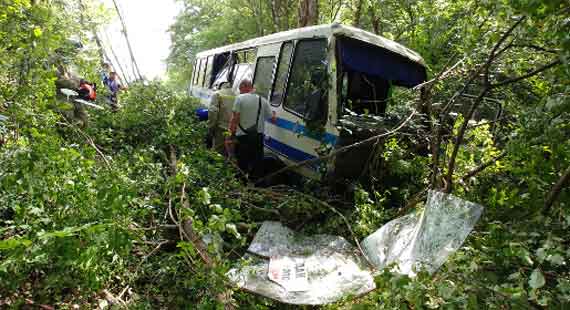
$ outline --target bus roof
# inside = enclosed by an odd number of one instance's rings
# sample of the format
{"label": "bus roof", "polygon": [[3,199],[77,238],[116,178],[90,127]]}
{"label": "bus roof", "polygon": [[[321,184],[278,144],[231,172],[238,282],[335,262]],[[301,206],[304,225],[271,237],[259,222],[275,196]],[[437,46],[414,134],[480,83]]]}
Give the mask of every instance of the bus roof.
{"label": "bus roof", "polygon": [[404,46],[398,43],[380,36],[354,27],[334,23],[332,24],[326,24],[295,29],[248,40],[243,42],[229,45],[201,52],[197,54],[198,58],[215,54],[251,48],[262,45],[297,39],[320,37],[343,36],[362,41],[373,45],[378,46],[398,54],[414,62],[425,65],[423,59],[419,54]]}

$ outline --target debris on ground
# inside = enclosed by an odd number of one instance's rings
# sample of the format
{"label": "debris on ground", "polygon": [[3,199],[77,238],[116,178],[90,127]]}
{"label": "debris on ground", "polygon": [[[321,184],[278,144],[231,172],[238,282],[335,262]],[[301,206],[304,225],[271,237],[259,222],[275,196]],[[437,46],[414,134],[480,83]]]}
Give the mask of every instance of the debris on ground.
{"label": "debris on ground", "polygon": [[230,272],[230,278],[238,284],[241,288],[285,303],[300,304],[323,304],[333,302],[347,294],[361,295],[375,289],[373,277],[358,250],[342,237],[338,236],[326,235],[305,236],[295,233],[278,222],[264,222],[247,251],[260,257],[252,260],[239,271],[235,270]]}
{"label": "debris on ground", "polygon": [[228,273],[229,277],[239,288],[285,303],[314,305],[331,303],[349,295],[356,296],[364,294],[375,289],[373,276],[385,268],[393,265],[393,271],[415,277],[416,272],[423,269],[430,273],[435,272],[462,244],[482,214],[483,207],[451,195],[430,190],[425,207],[422,211],[406,215],[391,221],[363,240],[361,252],[341,236],[323,235],[305,236],[294,232],[278,222],[264,222],[248,248],[250,254],[239,269],[233,269]]}

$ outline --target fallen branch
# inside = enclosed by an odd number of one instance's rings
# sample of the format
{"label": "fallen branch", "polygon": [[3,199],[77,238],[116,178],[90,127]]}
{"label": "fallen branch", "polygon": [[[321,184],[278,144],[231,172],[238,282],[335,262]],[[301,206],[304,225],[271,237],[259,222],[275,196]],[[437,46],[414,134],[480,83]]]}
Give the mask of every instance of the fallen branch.
{"label": "fallen branch", "polygon": [[79,128],[67,122],[66,123],[58,122],[57,123],[57,124],[66,126],[67,127],[71,128],[77,132],[84,137],[89,145],[92,146],[97,153],[103,160],[107,167],[110,169],[111,165],[105,154],[100,150],[94,142],[93,139]]}
{"label": "fallen branch", "polygon": [[549,211],[556,200],[564,188],[565,187],[569,184],[570,180],[570,166],[569,166],[555,184],[551,190],[548,194],[543,208],[543,213],[545,213]]}
{"label": "fallen branch", "polygon": [[496,83],[490,85],[491,88],[495,88],[503,86],[517,82],[528,78],[538,74],[562,63],[561,62],[558,58],[557,60],[542,66],[526,74],[500,82]]}
{"label": "fallen branch", "polygon": [[[432,156],[431,171],[432,169],[431,181],[430,181],[432,188],[438,187],[439,163],[439,152],[442,135],[441,125],[442,121],[442,117],[447,109],[451,104],[451,100],[444,109],[444,113],[441,113],[440,120],[439,122],[430,122],[430,131],[432,135],[433,139],[430,139],[430,147]],[[452,57],[448,61],[438,74],[434,79],[434,84],[427,87],[426,93],[430,93],[433,88],[438,80],[442,79],[442,77],[447,75],[447,72],[451,72],[457,66],[464,61],[465,58],[456,63],[450,70],[446,70],[447,66],[451,63]],[[431,102],[428,107],[428,113],[433,114]],[[404,208],[407,209],[408,205]]]}
{"label": "fallen branch", "polygon": [[429,186],[417,193],[409,199],[406,205],[398,210],[398,215],[402,215],[408,211],[410,209],[414,207],[419,203],[425,199],[427,193],[430,188]]}
{"label": "fallen branch", "polygon": [[280,216],[280,212],[277,210],[280,207],[277,207],[277,209],[269,209],[265,208],[258,207],[252,204],[253,203],[246,202],[245,205],[252,209],[257,210],[263,212],[271,213],[279,217]]}
{"label": "fallen branch", "polygon": [[103,292],[103,294],[106,300],[110,303],[114,305],[116,305],[127,308],[127,303],[123,300],[120,298],[116,297],[112,294],[106,289],[104,289]]}
{"label": "fallen branch", "polygon": [[[192,225],[193,223],[191,219],[187,219],[179,223],[181,230],[186,239],[191,242],[201,258],[207,267],[213,267],[214,263],[207,250],[207,246],[203,240],[199,235],[194,229]],[[186,197],[185,188],[184,184],[181,193],[181,199],[183,208],[191,209]]]}
{"label": "fallen branch", "polygon": [[178,229],[178,226],[171,224],[160,224],[162,225],[158,225],[149,227],[137,227],[129,226],[129,229],[134,230],[147,231],[166,230]]}
{"label": "fallen branch", "polygon": [[[121,292],[118,296],[119,299],[122,299],[123,295],[127,292],[127,290],[131,289],[130,288],[128,284]],[[129,292],[130,294],[130,291]]]}
{"label": "fallen branch", "polygon": [[[142,265],[149,257],[153,255],[160,250],[160,249],[163,245],[173,242],[170,240],[164,240],[157,244],[157,246],[148,254],[143,257],[137,266],[135,270],[138,271]],[[121,294],[120,293],[119,298],[123,295]],[[124,291],[123,292],[124,294]]]}
{"label": "fallen branch", "polygon": [[[485,63],[472,73],[472,74],[461,90],[453,95],[447,103],[443,110],[442,109],[442,114],[445,114],[452,105],[455,100],[458,96],[462,96],[468,88],[480,75],[483,70],[485,72],[484,77],[486,84],[488,84],[488,71],[491,64],[497,57],[497,51],[499,48],[510,35],[514,30],[519,25],[527,18],[523,16],[507,30],[499,40],[494,47]],[[502,49],[501,53],[507,50],[506,49]],[[510,44],[509,47],[513,47]]]}
{"label": "fallen branch", "polygon": [[[205,265],[209,269],[213,269],[215,266],[214,260],[210,257],[207,246],[199,234],[194,229],[192,219],[188,218],[181,221],[178,221],[174,215],[175,211],[172,205],[172,194],[169,189],[168,213],[172,221],[178,226],[181,239],[182,240],[186,239],[191,243]],[[231,289],[217,295],[216,298],[219,303],[223,305],[225,310],[232,310],[235,308],[231,301]],[[177,160],[175,145],[169,145],[169,157],[170,171],[175,177],[177,172],[176,166]],[[187,184],[183,183],[181,190],[180,203],[184,209],[190,209],[190,205],[187,199],[185,188]]]}
{"label": "fallen branch", "polygon": [[[454,57],[450,57],[447,64],[446,64],[437,76],[430,80],[415,86],[413,89],[416,90],[423,88],[429,85],[434,84],[439,81],[446,79],[450,73],[454,70],[461,64],[465,61],[465,57],[460,60],[454,64],[451,68],[445,70],[451,62],[452,61]],[[429,89],[433,88],[433,86],[432,85]]]}
{"label": "fallen branch", "polygon": [[460,179],[464,180],[464,181],[472,177],[473,177],[485,169],[494,164],[499,160],[505,157],[508,153],[504,152],[502,153],[496,157],[484,163],[470,171]]}
{"label": "fallen branch", "polygon": [[463,141],[468,125],[469,121],[472,117],[475,111],[487,93],[494,88],[505,86],[533,76],[557,65],[561,64],[560,60],[557,60],[538,68],[527,74],[501,82],[493,84],[489,84],[487,80],[488,76],[488,70],[487,68],[485,77],[486,83],[484,87],[475,99],[470,107],[469,112],[465,115],[463,124],[460,128],[455,141],[453,150],[448,165],[445,180],[446,185],[443,191],[447,193],[450,193],[452,189],[452,178],[455,167],[455,161],[460,147]]}
{"label": "fallen branch", "polygon": [[[445,185],[442,192],[451,193],[453,186],[453,177],[457,155],[462,144],[466,133],[469,121],[473,116],[476,110],[486,95],[493,87],[489,81],[489,70],[492,63],[499,55],[513,45],[508,44],[506,48],[500,49],[501,46],[518,26],[527,18],[523,16],[516,21],[502,36],[494,46],[484,65],[479,68],[471,77],[469,81],[465,84],[459,95],[464,94],[469,84],[483,71],[484,86],[471,105],[468,112],[464,116],[464,120],[455,138],[452,153],[449,159],[447,167],[447,173],[443,180]],[[453,101],[449,101],[448,106]]]}
{"label": "fallen branch", "polygon": [[56,309],[52,306],[43,304],[37,304],[32,300],[28,298],[25,299],[26,304],[31,305],[37,305],[38,308],[46,310],[54,310]]}

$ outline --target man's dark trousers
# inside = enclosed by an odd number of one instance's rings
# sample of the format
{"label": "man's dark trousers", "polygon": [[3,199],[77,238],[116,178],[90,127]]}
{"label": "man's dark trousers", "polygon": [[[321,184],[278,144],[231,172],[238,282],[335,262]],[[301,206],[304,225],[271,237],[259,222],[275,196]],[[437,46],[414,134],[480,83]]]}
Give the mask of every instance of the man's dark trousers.
{"label": "man's dark trousers", "polygon": [[238,163],[239,168],[250,176],[255,178],[259,177],[258,172],[261,171],[261,162],[263,158],[263,134],[258,133],[256,134],[249,134],[236,137],[238,141],[236,148],[236,155]]}

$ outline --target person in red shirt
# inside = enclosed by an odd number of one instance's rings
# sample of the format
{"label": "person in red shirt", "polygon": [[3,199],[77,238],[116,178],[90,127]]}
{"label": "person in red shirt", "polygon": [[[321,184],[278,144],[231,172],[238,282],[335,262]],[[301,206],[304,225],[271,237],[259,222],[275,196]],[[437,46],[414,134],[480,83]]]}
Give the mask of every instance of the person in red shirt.
{"label": "person in red shirt", "polygon": [[94,101],[96,98],[96,91],[95,86],[82,79],[81,78],[78,91],[80,99],[86,100],[89,101]]}

